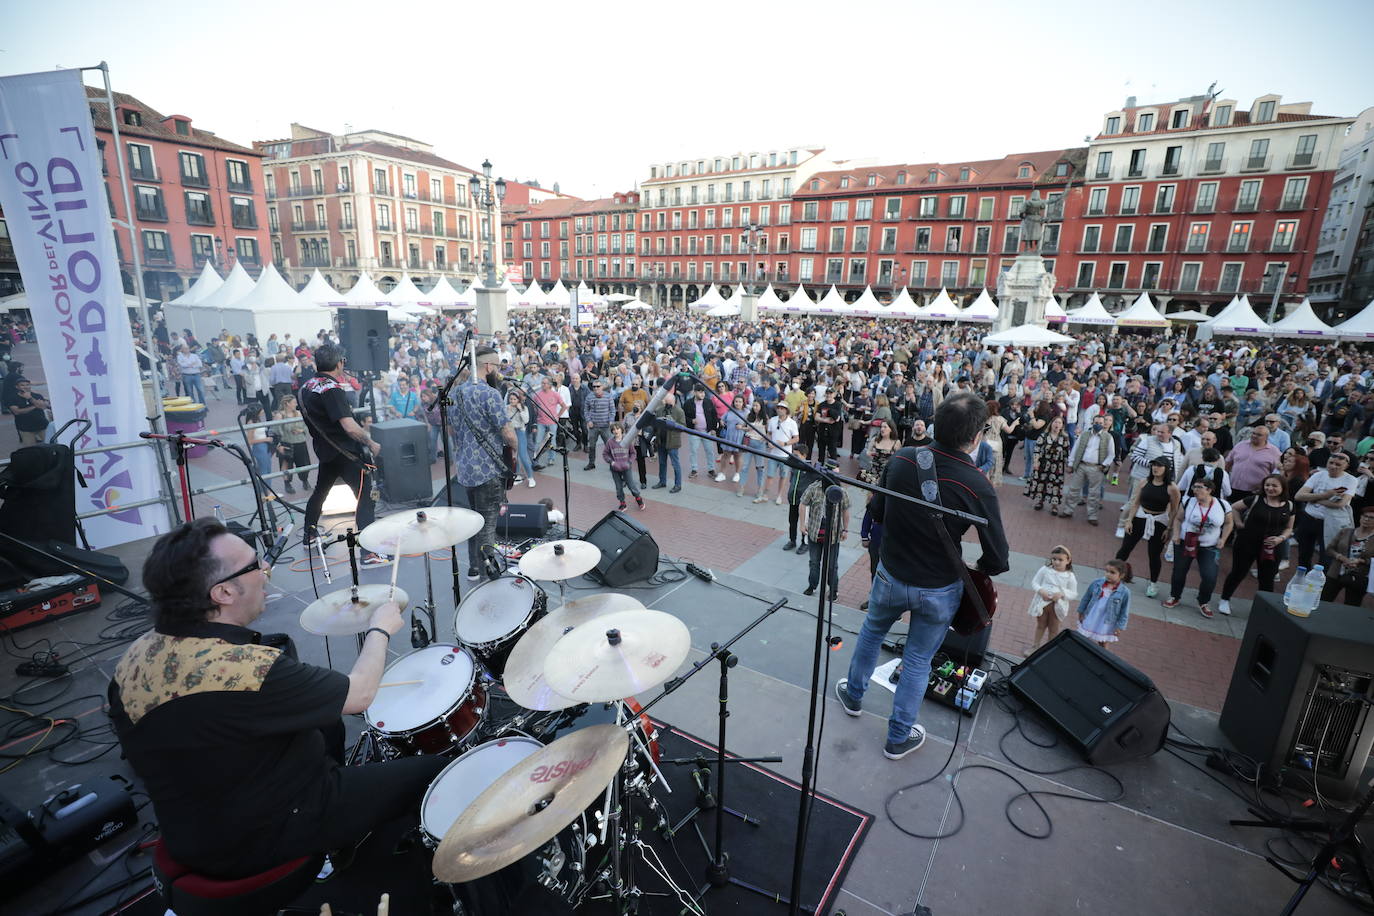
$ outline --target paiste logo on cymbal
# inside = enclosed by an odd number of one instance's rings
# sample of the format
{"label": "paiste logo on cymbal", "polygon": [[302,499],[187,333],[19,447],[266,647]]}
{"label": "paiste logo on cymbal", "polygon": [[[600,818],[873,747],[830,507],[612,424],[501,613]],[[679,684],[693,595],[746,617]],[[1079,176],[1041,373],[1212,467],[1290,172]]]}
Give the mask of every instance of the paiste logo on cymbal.
{"label": "paiste logo on cymbal", "polygon": [[541,766],[535,769],[529,777],[531,782],[543,783],[579,773],[595,762],[598,756],[594,753],[580,760],[563,760],[551,765]]}
{"label": "paiste logo on cymbal", "polygon": [[652,652],[645,656],[644,662],[652,668],[657,668],[666,660],[667,656],[659,652]]}

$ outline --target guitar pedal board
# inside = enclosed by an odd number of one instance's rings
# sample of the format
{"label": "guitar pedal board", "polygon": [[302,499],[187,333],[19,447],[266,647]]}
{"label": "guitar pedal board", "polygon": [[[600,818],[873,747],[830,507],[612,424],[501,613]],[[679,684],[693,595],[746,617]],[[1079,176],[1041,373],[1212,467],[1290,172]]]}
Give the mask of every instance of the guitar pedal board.
{"label": "guitar pedal board", "polygon": [[938,652],[932,660],[930,678],[926,693],[927,697],[971,716],[981,701],[988,678],[988,671],[960,664],[943,652]]}

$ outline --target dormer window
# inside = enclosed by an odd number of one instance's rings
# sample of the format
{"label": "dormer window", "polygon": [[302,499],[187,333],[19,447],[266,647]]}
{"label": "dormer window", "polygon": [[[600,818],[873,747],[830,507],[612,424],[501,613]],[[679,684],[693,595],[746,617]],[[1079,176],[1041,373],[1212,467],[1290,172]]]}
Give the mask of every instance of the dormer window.
{"label": "dormer window", "polygon": [[938,169],[930,169],[928,172],[928,176],[927,181],[933,183],[938,181],[939,174]]}
{"label": "dormer window", "polygon": [[1171,129],[1178,129],[1187,127],[1189,122],[1189,111],[1186,109],[1179,109],[1172,112],[1171,121],[1170,125]]}
{"label": "dormer window", "polygon": [[847,189],[849,186],[849,178],[847,176],[840,178],[839,187],[842,189]]}
{"label": "dormer window", "polygon": [[959,181],[964,182],[968,181],[970,177],[970,170],[967,168],[961,168],[959,175]]}
{"label": "dormer window", "polygon": [[1137,127],[1137,132],[1148,132],[1154,130],[1154,123],[1155,115],[1152,111],[1146,113],[1142,113],[1138,116]]}
{"label": "dormer window", "polygon": [[896,172],[895,184],[900,185],[905,185],[907,181],[907,173],[903,170]]}
{"label": "dormer window", "polygon": [[1274,115],[1276,104],[1275,100],[1260,101],[1257,107],[1256,122],[1268,122],[1274,120]]}
{"label": "dormer window", "polygon": [[1228,104],[1225,105],[1219,105],[1215,110],[1215,114],[1213,120],[1213,126],[1226,126],[1231,122],[1232,106]]}
{"label": "dormer window", "polygon": [[1031,177],[1031,167],[1027,165],[1021,165],[1018,170],[1018,178],[1026,179]]}
{"label": "dormer window", "polygon": [[125,107],[122,112],[122,120],[124,124],[131,126],[142,126],[142,117],[139,111]]}
{"label": "dormer window", "polygon": [[1104,133],[1108,135],[1116,134],[1120,132],[1121,120],[1120,116],[1111,116],[1106,119],[1106,123]]}
{"label": "dormer window", "polygon": [[866,178],[866,186],[871,187],[876,186],[877,176],[873,173],[869,173]]}
{"label": "dormer window", "polygon": [[810,190],[815,191],[819,190],[820,185],[820,181],[817,179],[813,179],[810,183]]}
{"label": "dormer window", "polygon": [[1055,176],[1061,178],[1069,176],[1069,164],[1062,161],[1055,164]]}

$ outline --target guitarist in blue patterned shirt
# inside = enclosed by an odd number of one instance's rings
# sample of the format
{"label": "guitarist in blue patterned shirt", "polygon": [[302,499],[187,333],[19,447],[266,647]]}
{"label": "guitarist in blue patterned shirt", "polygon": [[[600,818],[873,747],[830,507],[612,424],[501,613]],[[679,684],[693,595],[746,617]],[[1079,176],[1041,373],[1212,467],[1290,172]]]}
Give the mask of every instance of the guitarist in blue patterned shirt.
{"label": "guitarist in blue patterned shirt", "polygon": [[469,568],[466,577],[471,581],[479,580],[482,563],[482,547],[495,544],[495,530],[506,488],[506,478],[513,473],[507,456],[513,455],[517,446],[515,434],[507,418],[499,373],[500,357],[496,350],[483,345],[476,353],[477,378],[469,378],[454,390],[450,427],[455,442],[454,481],[465,489],[468,506],[483,516],[484,525],[478,534],[468,540]]}

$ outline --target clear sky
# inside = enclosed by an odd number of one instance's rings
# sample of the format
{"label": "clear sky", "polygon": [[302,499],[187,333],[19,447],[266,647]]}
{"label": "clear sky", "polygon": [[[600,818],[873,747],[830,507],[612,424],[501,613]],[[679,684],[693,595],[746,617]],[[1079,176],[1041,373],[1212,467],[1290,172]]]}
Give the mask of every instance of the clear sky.
{"label": "clear sky", "polygon": [[228,5],[181,0],[130,0],[124,3],[0,0],[0,75],[109,62],[115,88],[236,142],[285,137],[292,121],[327,130],[379,128],[433,143],[439,154],[474,168],[487,156],[498,173],[585,197],[604,196],[647,177],[649,163],[805,145],[825,146],[830,158],[871,158],[881,162],[953,161],[1080,145],[1106,112],[1136,94],[1142,104],[1204,93],[1211,83],[1243,105],[1267,91],[1314,104],[1315,113],[1352,116],[1374,103],[1374,71],[1363,43],[1374,26],[1374,0],[1210,0],[1164,0],[1119,6],[1094,0],[944,3],[855,0],[837,3],[698,0],[694,3],[588,2],[459,3],[430,0],[312,3],[247,0]]}

